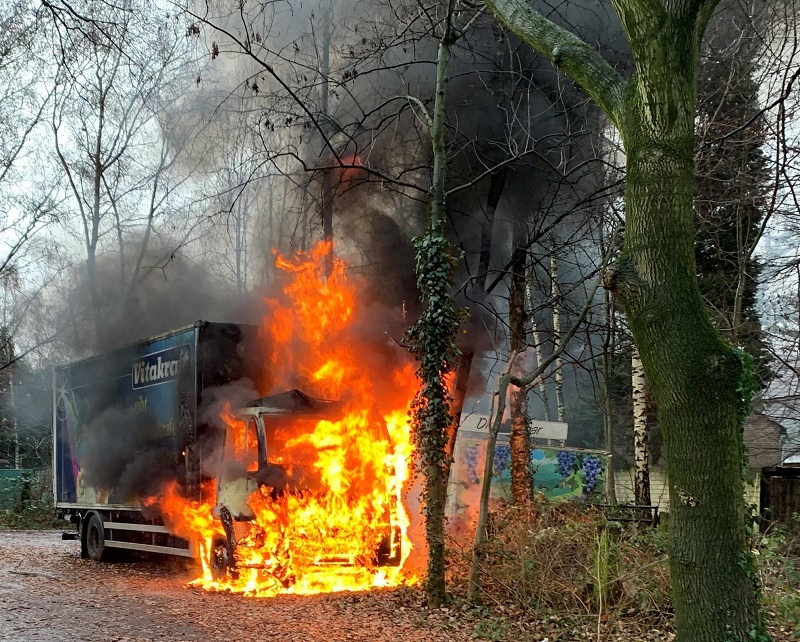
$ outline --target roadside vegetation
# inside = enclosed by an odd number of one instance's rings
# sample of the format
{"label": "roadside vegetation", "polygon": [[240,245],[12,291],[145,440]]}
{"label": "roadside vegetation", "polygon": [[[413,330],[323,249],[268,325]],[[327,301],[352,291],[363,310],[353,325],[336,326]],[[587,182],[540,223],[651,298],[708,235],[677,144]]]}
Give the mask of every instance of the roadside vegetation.
{"label": "roadside vegetation", "polygon": [[53,509],[52,494],[50,487],[51,481],[49,472],[37,471],[25,472],[13,479],[4,479],[0,491],[0,529],[12,529],[27,530],[56,528],[63,525],[62,521],[57,520]]}
{"label": "roadside vegetation", "polygon": [[[665,518],[656,526],[608,521],[600,510],[580,504],[534,502],[528,509],[505,504],[492,513],[482,566],[481,606],[469,606],[466,598],[469,580],[467,572],[471,540],[452,537],[449,548],[453,601],[468,618],[474,618],[474,636],[486,640],[669,640],[674,639],[670,576],[667,552],[668,530]],[[800,536],[783,526],[770,527],[752,537],[762,588],[762,603],[767,619],[767,628],[776,642],[800,641]]]}

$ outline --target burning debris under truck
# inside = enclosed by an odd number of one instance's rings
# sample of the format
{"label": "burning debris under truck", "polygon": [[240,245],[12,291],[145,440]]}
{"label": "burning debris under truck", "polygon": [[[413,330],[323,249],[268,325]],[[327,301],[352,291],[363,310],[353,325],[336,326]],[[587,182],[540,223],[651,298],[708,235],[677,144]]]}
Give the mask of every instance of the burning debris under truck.
{"label": "burning debris under truck", "polygon": [[407,580],[401,570],[412,548],[408,538],[409,514],[403,501],[413,456],[408,412],[417,384],[410,358],[376,323],[359,300],[361,284],[346,277],[344,264],[334,257],[330,275],[324,276],[331,245],[323,243],[307,253],[276,261],[287,277],[282,297],[266,300],[268,310],[260,328],[204,323],[56,370],[54,384],[55,487],[57,508],[79,526],[82,554],[100,561],[114,548],[163,552],[199,557],[204,575],[195,582],[206,588],[263,596],[285,593],[306,594],[394,585]]}

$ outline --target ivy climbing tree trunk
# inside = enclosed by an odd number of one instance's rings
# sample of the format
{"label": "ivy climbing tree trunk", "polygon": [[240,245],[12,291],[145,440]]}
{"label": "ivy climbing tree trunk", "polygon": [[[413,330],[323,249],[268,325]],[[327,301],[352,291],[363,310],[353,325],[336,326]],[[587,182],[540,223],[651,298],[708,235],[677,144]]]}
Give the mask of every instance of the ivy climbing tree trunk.
{"label": "ivy climbing tree trunk", "polygon": [[623,249],[615,265],[607,270],[603,284],[617,295],[626,312],[658,408],[666,449],[670,499],[670,560],[677,639],[681,642],[768,640],[759,612],[757,581],[747,535],[742,473],[744,458],[742,427],[753,387],[752,372],[742,354],[726,343],[713,327],[705,311],[698,286],[695,266],[692,192],[696,78],[700,42],[717,0],[612,0],[630,45],[637,72],[629,78],[622,77],[592,47],[531,9],[524,0],[484,0],[500,19],[539,53],[547,57],[585,89],[619,129],[626,153],[626,229]]}
{"label": "ivy climbing tree trunk", "polygon": [[409,348],[419,361],[418,374],[420,386],[411,408],[419,462],[423,475],[423,496],[428,554],[426,581],[427,600],[430,607],[437,608],[446,600],[444,528],[446,489],[446,455],[448,429],[454,424],[450,406],[451,400],[446,380],[447,375],[452,372],[459,352],[454,339],[461,319],[454,307],[451,293],[452,279],[456,258],[453,248],[444,236],[446,159],[444,142],[445,94],[450,51],[456,33],[451,23],[456,0],[446,0],[437,56],[435,94],[433,112],[429,115],[421,103],[416,103],[429,127],[433,154],[433,166],[428,227],[426,233],[415,241],[417,283],[426,306],[424,312],[408,333]]}

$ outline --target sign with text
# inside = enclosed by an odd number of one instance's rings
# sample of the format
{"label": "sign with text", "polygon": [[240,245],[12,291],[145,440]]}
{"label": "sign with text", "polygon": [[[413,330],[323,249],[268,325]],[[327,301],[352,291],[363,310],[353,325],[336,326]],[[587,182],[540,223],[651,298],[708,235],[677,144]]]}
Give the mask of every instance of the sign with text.
{"label": "sign with text", "polygon": [[555,422],[532,419],[530,423],[530,433],[531,437],[539,439],[567,440],[568,432],[568,424],[563,422]]}
{"label": "sign with text", "polygon": [[[533,419],[530,422],[530,433],[531,437],[539,439],[566,440],[568,433],[568,424],[564,422],[556,422]],[[480,433],[488,433],[490,425],[490,417],[480,414],[471,413],[467,415],[462,415],[459,430]],[[509,429],[506,421],[505,426],[501,427],[501,433],[507,433]]]}
{"label": "sign with text", "polygon": [[467,415],[462,415],[459,427],[459,431],[484,432],[488,432],[490,425],[490,417],[480,414],[471,413]]}

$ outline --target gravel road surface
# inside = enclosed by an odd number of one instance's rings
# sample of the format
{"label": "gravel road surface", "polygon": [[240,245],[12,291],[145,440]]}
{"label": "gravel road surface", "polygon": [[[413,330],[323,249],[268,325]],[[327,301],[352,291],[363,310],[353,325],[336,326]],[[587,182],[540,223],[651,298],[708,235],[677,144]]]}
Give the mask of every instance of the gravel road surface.
{"label": "gravel road surface", "polygon": [[0,640],[64,642],[76,640],[127,642],[158,640],[325,642],[371,642],[394,641],[432,642],[472,640],[472,629],[444,610],[430,614],[419,605],[420,592],[403,589],[376,591],[361,594],[345,593],[307,597],[289,596],[267,599],[250,599],[235,595],[209,593],[184,586],[193,576],[192,568],[166,558],[160,561],[101,563],[80,559],[78,541],[62,541],[58,531],[0,531]]}

